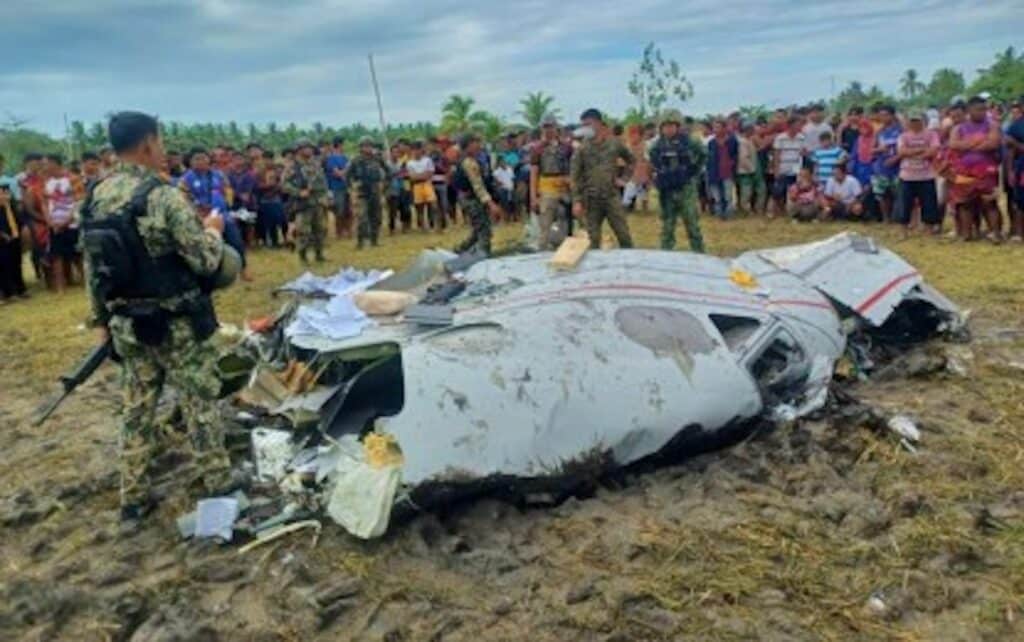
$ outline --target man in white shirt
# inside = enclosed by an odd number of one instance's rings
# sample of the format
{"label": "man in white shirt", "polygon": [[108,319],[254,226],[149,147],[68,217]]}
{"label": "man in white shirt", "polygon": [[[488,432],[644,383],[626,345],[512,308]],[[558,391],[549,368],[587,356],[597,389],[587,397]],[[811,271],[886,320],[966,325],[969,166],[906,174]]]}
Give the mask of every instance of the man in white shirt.
{"label": "man in white shirt", "polygon": [[775,178],[772,195],[775,206],[775,213],[786,213],[786,200],[789,189],[796,181],[797,176],[803,164],[805,145],[805,138],[800,129],[802,120],[799,116],[791,116],[787,122],[787,130],[776,136],[772,146],[774,152],[773,168],[772,172]]}
{"label": "man in white shirt", "polygon": [[411,158],[405,162],[405,168],[412,187],[413,207],[419,228],[425,232],[427,229],[423,219],[426,218],[431,228],[441,230],[441,224],[437,202],[437,196],[433,186],[433,179],[435,168],[432,158],[424,153],[424,143],[416,140],[411,147]]}
{"label": "man in white shirt", "polygon": [[860,219],[863,213],[863,202],[864,188],[855,177],[849,175],[844,164],[834,166],[833,175],[827,180],[822,198],[822,208],[828,217],[835,219]]}
{"label": "man in white shirt", "polygon": [[832,127],[825,120],[824,106],[820,105],[811,105],[807,116],[808,120],[801,130],[804,136],[804,146],[805,150],[808,154],[812,153],[821,146],[821,135],[826,132],[830,134],[834,134]]}

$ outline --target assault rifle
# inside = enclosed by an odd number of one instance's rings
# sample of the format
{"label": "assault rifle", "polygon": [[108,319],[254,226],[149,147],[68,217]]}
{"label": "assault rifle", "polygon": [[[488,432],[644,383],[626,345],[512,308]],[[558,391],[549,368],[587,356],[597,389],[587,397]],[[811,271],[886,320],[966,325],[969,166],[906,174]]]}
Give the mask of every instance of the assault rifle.
{"label": "assault rifle", "polygon": [[59,382],[63,389],[61,393],[40,407],[37,413],[37,417],[33,422],[34,427],[42,424],[77,387],[89,379],[102,363],[112,356],[113,350],[112,340],[108,338],[104,343],[92,349],[88,355],[72,370],[60,377]]}

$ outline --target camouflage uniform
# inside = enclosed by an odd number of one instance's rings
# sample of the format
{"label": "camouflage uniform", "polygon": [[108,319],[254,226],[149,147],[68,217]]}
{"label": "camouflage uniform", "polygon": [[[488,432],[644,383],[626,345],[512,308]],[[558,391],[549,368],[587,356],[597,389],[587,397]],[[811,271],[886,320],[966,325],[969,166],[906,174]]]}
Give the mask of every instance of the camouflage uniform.
{"label": "camouflage uniform", "polygon": [[571,147],[556,139],[540,142],[531,156],[531,163],[537,170],[539,205],[539,225],[540,229],[539,246],[540,251],[551,249],[551,227],[557,220],[563,228],[562,220],[565,215],[564,201],[568,196],[569,172],[572,154]]}
{"label": "camouflage uniform", "polygon": [[[163,446],[156,420],[157,404],[165,384],[169,383],[179,392],[179,405],[193,451],[195,465],[208,491],[217,491],[230,481],[230,461],[224,445],[223,428],[216,404],[221,384],[215,372],[216,354],[209,340],[197,342],[190,319],[182,317],[171,318],[169,333],[160,345],[144,345],[136,335],[131,319],[111,313],[112,302],[103,303],[96,297],[97,282],[87,261],[86,271],[94,322],[108,327],[116,352],[122,362],[124,397],[120,438],[121,506],[144,505],[149,495],[148,462]],[[206,276],[216,273],[221,262],[224,244],[217,234],[204,231],[195,211],[180,190],[167,185],[153,189],[148,198],[147,215],[137,220],[139,233],[149,254],[154,257],[177,253],[196,275]],[[92,215],[97,220],[116,214],[129,200],[140,182],[156,175],[152,171],[133,164],[122,163],[94,189]],[[200,296],[197,291],[159,302],[162,308],[177,309],[185,299]]]}
{"label": "camouflage uniform", "polygon": [[689,240],[691,251],[702,253],[705,251],[699,220],[697,187],[698,171],[706,163],[707,149],[683,131],[670,139],[661,134],[649,151],[649,156],[656,173],[666,173],[678,168],[679,158],[684,154],[688,156],[689,173],[682,188],[668,189],[662,187],[662,181],[658,180],[662,227],[661,232],[661,249],[666,250],[674,249],[676,245],[675,230],[678,218],[682,218]]}
{"label": "camouflage uniform", "polygon": [[470,190],[466,191],[460,190],[458,201],[464,217],[468,219],[471,225],[472,231],[469,237],[457,247],[456,251],[461,253],[476,248],[488,255],[491,253],[492,231],[490,215],[488,209],[492,199],[486,187],[480,166],[477,160],[468,156],[460,161],[461,169],[469,183]]}
{"label": "camouflage uniform", "polygon": [[389,174],[388,168],[378,156],[360,153],[350,164],[347,175],[350,183],[350,189],[358,224],[358,236],[357,247],[361,248],[367,240],[374,246],[378,245],[379,235],[382,219],[382,201]]}
{"label": "camouflage uniform", "polygon": [[634,161],[634,156],[618,138],[608,137],[602,141],[590,140],[584,142],[572,157],[571,168],[572,195],[574,202],[582,203],[585,210],[586,224],[592,248],[600,248],[602,223],[607,219],[621,248],[629,248],[633,246],[628,225],[622,208],[621,199],[615,180],[619,172],[618,160],[622,159],[630,166]]}
{"label": "camouflage uniform", "polygon": [[[326,206],[329,193],[326,177],[320,162],[314,156],[307,161],[298,156],[285,170],[281,180],[283,192],[289,196],[295,216],[297,236],[297,248],[301,259],[305,261],[308,250],[312,247],[318,260],[322,260],[324,241],[327,233],[326,216]],[[300,197],[300,192],[305,189],[309,189],[309,196],[305,198]]]}

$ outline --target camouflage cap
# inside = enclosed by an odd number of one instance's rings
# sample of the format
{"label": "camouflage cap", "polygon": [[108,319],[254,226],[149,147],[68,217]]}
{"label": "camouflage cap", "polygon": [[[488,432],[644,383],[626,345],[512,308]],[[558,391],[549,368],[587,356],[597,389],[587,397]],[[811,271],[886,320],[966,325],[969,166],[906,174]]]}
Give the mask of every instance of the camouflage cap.
{"label": "camouflage cap", "polygon": [[669,123],[674,123],[680,126],[683,122],[683,117],[681,112],[677,109],[665,109],[662,113],[659,119],[659,124],[662,125]]}
{"label": "camouflage cap", "polygon": [[294,145],[294,149],[299,150],[307,147],[311,148],[315,148],[313,141],[308,138],[303,137],[296,140]]}
{"label": "camouflage cap", "polygon": [[367,146],[373,146],[375,143],[372,137],[368,136],[363,136],[359,139],[358,143],[360,147]]}
{"label": "camouflage cap", "polygon": [[541,126],[547,127],[549,126],[553,127],[558,125],[558,121],[556,116],[552,113],[548,113],[543,116],[541,122]]}

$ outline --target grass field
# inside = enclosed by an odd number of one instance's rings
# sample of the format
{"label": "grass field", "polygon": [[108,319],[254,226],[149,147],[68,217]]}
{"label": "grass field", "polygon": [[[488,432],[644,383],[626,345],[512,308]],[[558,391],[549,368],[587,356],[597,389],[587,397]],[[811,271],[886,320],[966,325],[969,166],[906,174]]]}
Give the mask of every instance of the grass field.
{"label": "grass field", "polygon": [[[919,268],[930,282],[974,315],[973,361],[967,378],[943,374],[853,386],[853,394],[885,410],[918,416],[924,434],[918,454],[907,453],[888,435],[826,419],[785,426],[734,448],[637,477],[624,488],[602,488],[594,498],[547,510],[520,511],[483,502],[463,513],[419,520],[372,544],[358,543],[330,526],[315,549],[299,536],[252,557],[177,545],[169,513],[130,542],[94,536],[95,530],[114,520],[117,492],[112,488],[62,500],[64,507],[33,523],[2,527],[0,603],[0,626],[14,618],[26,639],[55,627],[59,639],[108,639],[137,625],[114,606],[127,595],[141,596],[143,619],[170,603],[185,609],[179,621],[207,622],[227,639],[480,640],[1024,640],[1024,381],[1012,362],[1024,362],[1024,248],[916,236],[902,243],[892,226],[852,228],[872,235]],[[28,494],[36,502],[108,475],[116,452],[109,382],[70,401],[47,427],[28,429],[27,413],[55,377],[87,350],[95,336],[80,327],[87,308],[80,290],[61,297],[34,289],[32,300],[0,308],[0,415],[7,424],[8,446],[0,455],[0,493],[6,507]],[[753,248],[815,240],[842,230],[844,226],[757,219],[726,222],[703,220],[710,253],[731,255]],[[235,324],[277,309],[271,289],[302,272],[293,253],[258,250],[250,256],[255,279],[217,295],[221,320]],[[465,231],[460,227],[443,235],[412,233],[383,239],[382,247],[357,253],[350,242],[332,242],[322,274],[346,265],[401,268],[425,246],[452,247]],[[290,590],[341,576],[355,576],[364,584],[354,606],[326,625],[307,605],[287,602]],[[633,235],[642,247],[655,247],[659,227],[656,215],[632,215]],[[242,579],[196,579],[207,560],[245,575]],[[519,238],[519,226],[498,226],[496,247]],[[874,614],[865,604],[876,592],[886,608]],[[119,582],[104,579],[127,565]],[[39,597],[25,607],[22,594]]]}

